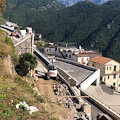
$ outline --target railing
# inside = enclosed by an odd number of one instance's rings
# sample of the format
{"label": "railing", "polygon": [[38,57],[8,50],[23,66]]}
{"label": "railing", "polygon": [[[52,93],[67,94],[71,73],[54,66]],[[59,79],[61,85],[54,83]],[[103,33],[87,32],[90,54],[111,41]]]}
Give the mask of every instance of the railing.
{"label": "railing", "polygon": [[94,68],[89,66],[83,65],[77,62],[65,59],[61,58],[55,57],[56,60],[61,61],[75,65],[81,67],[92,71],[96,71],[97,69],[98,68]]}
{"label": "railing", "polygon": [[79,88],[82,94],[84,94],[86,97],[86,95],[89,96],[90,101],[91,100],[99,106],[101,107],[99,108],[101,108],[114,118],[117,120],[120,120],[120,114],[116,112],[116,111],[112,109],[108,106],[103,103],[96,98],[91,95],[85,91],[83,89]]}

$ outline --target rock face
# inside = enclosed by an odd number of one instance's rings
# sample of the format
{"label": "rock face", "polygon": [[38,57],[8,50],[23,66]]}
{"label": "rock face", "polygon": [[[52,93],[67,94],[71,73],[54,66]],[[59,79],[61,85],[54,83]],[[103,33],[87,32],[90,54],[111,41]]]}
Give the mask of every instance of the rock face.
{"label": "rock face", "polygon": [[11,56],[9,54],[8,56],[4,58],[4,63],[3,63],[5,66],[5,70],[11,74],[12,75],[16,76],[17,74],[14,68],[13,62]]}
{"label": "rock face", "polygon": [[[71,6],[79,2],[84,1],[86,0],[56,0],[59,2],[66,5],[67,6]],[[90,1],[96,4],[103,4],[111,0],[87,0]]]}

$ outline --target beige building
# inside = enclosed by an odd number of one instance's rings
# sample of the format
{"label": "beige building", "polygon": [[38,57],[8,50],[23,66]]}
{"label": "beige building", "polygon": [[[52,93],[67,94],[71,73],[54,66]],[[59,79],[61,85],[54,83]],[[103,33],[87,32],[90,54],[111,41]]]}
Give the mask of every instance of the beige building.
{"label": "beige building", "polygon": [[117,91],[120,91],[120,63],[112,59],[100,56],[97,56],[93,58],[89,61],[88,65],[94,67],[99,68],[100,70],[101,81],[105,83],[107,86],[115,88]]}

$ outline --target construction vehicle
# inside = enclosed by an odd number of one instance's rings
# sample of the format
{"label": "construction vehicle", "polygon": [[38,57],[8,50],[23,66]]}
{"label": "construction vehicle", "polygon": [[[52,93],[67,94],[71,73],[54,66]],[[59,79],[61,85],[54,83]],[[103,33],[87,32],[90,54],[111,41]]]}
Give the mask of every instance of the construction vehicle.
{"label": "construction vehicle", "polygon": [[45,74],[46,77],[49,81],[50,78],[54,78],[58,79],[58,74],[57,76],[58,72],[56,66],[52,64],[49,64],[47,68],[48,72],[46,73]]}
{"label": "construction vehicle", "polygon": [[52,63],[49,59],[44,56],[36,47],[33,47],[34,51],[34,53],[38,58],[38,60],[39,58],[41,62],[42,60],[42,62],[45,66],[47,70],[47,73],[45,73],[46,79],[50,80],[48,79],[53,78],[59,79],[58,78],[58,72],[56,66],[53,64]]}

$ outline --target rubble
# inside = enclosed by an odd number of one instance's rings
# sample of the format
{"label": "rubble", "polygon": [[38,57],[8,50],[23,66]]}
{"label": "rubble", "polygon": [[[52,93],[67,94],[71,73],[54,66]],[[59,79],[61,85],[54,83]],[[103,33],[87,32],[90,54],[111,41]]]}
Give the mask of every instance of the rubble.
{"label": "rubble", "polygon": [[[75,113],[77,113],[75,117],[77,120],[91,120],[91,106],[85,102],[80,98],[78,99],[79,101],[80,102],[76,101],[75,102],[75,97],[77,96],[72,96],[72,94],[70,92],[69,88],[66,84],[60,83],[55,82],[54,87],[53,85],[53,89],[56,95],[58,95],[58,104],[62,104],[67,108],[71,109],[73,107],[75,108],[77,112]],[[74,88],[74,90],[73,88],[74,92],[76,92],[80,94],[80,91]]]}
{"label": "rubble", "polygon": [[33,112],[38,112],[39,110],[38,111],[37,107],[27,105],[27,103],[25,102],[21,102],[15,106],[17,107],[15,108],[19,109],[20,105],[23,105],[24,109],[28,110],[31,115]]}

